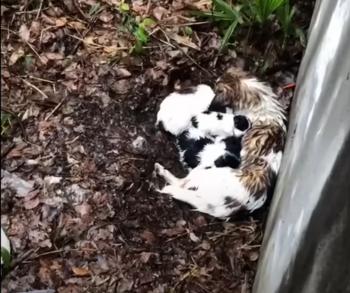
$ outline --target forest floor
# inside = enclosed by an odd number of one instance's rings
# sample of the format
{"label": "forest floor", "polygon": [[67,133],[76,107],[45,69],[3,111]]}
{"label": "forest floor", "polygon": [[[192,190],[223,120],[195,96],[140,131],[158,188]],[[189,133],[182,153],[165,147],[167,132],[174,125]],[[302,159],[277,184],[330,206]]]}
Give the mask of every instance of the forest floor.
{"label": "forest floor", "polygon": [[[23,0],[14,2],[1,1],[1,96],[2,110],[11,115],[11,129],[1,141],[1,225],[11,239],[14,263],[12,269],[2,282],[1,292],[22,292],[37,289],[52,289],[45,292],[226,292],[250,292],[255,274],[266,214],[237,221],[224,222],[193,211],[186,205],[154,192],[153,166],[156,160],[180,176],[182,172],[173,143],[153,126],[160,101],[175,88],[191,84],[206,83],[211,85],[227,66],[240,66],[271,83],[283,99],[283,103],[288,104],[292,93],[283,91],[283,86],[294,82],[304,47],[294,40],[281,45],[280,36],[271,32],[255,32],[238,34],[233,45],[222,54],[218,54],[220,34],[217,28],[209,22],[196,19],[188,14],[188,9],[210,10],[210,1],[133,1],[127,16],[135,19],[151,17],[157,21],[142,54],[129,53],[135,39],[123,22],[119,7],[120,1],[110,0],[99,1],[94,0],[34,1]],[[299,26],[306,30],[311,17],[312,5],[295,0],[297,9],[296,20]]]}

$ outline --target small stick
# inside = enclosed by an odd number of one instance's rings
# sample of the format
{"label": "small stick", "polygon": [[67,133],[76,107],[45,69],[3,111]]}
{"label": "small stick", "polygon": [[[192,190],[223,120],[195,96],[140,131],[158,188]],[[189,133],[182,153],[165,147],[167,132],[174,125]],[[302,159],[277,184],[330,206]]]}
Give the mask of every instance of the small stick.
{"label": "small stick", "polygon": [[59,108],[60,108],[65,100],[66,100],[67,96],[65,96],[55,107],[48,115],[45,119],[46,122]]}
{"label": "small stick", "polygon": [[26,80],[21,78],[21,79],[25,84],[34,89],[42,95],[45,99],[49,99],[49,97],[41,90],[36,86]]}
{"label": "small stick", "polygon": [[[188,54],[175,42],[174,43],[174,44],[177,48],[178,49],[195,65],[204,72],[208,74],[210,76],[214,76],[214,75],[199,64]],[[166,37],[169,40],[169,38],[167,34],[164,30],[160,29]],[[171,40],[169,41],[170,43],[171,41]]]}
{"label": "small stick", "polygon": [[44,0],[41,0],[40,3],[37,13],[35,20],[36,18],[36,21],[39,17],[42,9],[43,3]]}

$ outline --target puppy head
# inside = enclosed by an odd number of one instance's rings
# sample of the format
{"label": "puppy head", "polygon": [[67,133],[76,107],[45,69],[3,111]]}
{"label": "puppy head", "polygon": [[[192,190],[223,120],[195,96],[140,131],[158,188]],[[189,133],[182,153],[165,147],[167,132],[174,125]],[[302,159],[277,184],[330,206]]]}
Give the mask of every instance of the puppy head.
{"label": "puppy head", "polygon": [[234,108],[236,106],[237,102],[240,98],[241,92],[242,94],[242,89],[241,80],[247,77],[247,73],[246,73],[240,69],[231,67],[232,68],[227,69],[221,77],[217,79],[215,86],[215,93],[216,95],[214,99],[213,103],[222,105],[224,107],[230,107]]}

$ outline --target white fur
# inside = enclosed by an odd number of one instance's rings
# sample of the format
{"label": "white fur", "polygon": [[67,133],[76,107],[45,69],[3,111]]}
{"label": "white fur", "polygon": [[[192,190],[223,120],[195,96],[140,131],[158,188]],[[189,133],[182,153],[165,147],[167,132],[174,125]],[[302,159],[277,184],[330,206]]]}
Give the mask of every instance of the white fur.
{"label": "white fur", "polygon": [[[1,227],[1,247],[6,249],[9,253],[11,253],[11,249],[10,242],[8,238]],[[3,260],[1,256],[1,264],[3,264]]]}
{"label": "white fur", "polygon": [[[246,131],[242,131],[236,128],[234,122],[234,117],[237,115],[231,114],[222,113],[214,112],[210,112],[209,114],[201,113],[195,116],[195,117],[198,122],[198,129],[203,135],[203,137],[210,136],[219,136],[223,138],[234,135],[234,136],[239,137],[243,135]],[[216,115],[221,115],[223,119],[218,119]]]}
{"label": "white fur", "polygon": [[178,93],[176,92],[172,93],[163,100],[160,106],[160,109],[157,115],[157,123],[162,122],[165,129],[174,135],[178,135],[179,134],[189,127],[191,118],[196,115],[208,109],[215,95],[212,89],[207,85],[202,84],[197,86],[197,89],[195,93],[185,94]]}
{"label": "white fur", "polygon": [[[228,217],[240,207],[229,208],[225,203],[225,198],[229,196],[233,198],[242,205],[246,207],[249,202],[250,194],[242,184],[237,174],[237,171],[228,167],[207,169],[195,168],[183,179],[179,179],[173,175],[160,164],[156,163],[155,168],[157,174],[163,177],[169,185],[167,185],[158,191],[161,193],[169,194],[174,198],[192,205],[198,211],[209,214],[215,217],[224,218]],[[263,205],[263,203],[257,203],[254,207]],[[253,205],[249,204],[248,208]],[[196,188],[196,190],[192,190],[190,189]]]}
{"label": "white fur", "polygon": [[281,105],[277,100],[277,97],[270,86],[260,81],[255,78],[243,78],[241,81],[243,86],[244,86],[249,90],[247,91],[258,93],[261,99],[261,102],[259,106],[255,106],[251,108],[246,108],[239,111],[235,112],[235,114],[239,114],[247,116],[248,118],[253,124],[258,122],[267,123],[270,121],[273,121],[277,123],[285,130],[284,119],[285,121],[285,116],[284,111]]}

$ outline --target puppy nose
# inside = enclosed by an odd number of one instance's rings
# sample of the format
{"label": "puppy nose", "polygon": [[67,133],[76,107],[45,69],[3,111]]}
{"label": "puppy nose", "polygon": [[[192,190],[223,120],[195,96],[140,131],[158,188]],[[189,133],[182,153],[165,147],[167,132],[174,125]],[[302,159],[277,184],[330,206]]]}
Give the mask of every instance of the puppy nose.
{"label": "puppy nose", "polygon": [[242,131],[247,130],[249,128],[250,124],[249,120],[244,116],[242,115],[238,115],[234,117],[234,124],[236,128]]}

